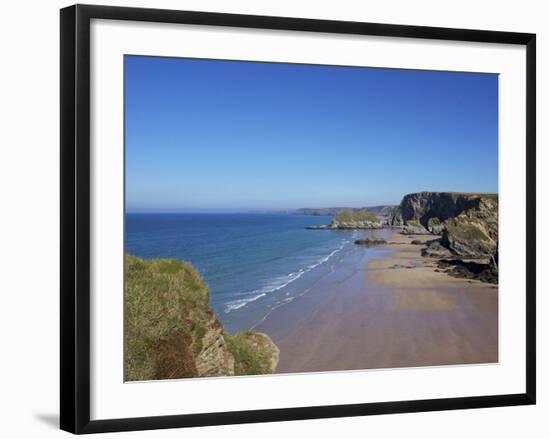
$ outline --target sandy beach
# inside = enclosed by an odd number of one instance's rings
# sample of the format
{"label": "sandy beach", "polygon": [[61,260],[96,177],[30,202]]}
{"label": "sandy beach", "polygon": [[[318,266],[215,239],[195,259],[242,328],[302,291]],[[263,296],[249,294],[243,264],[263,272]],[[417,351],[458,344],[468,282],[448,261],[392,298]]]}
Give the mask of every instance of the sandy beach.
{"label": "sandy beach", "polygon": [[280,349],[280,360],[276,372],[285,373],[404,367],[482,363],[498,362],[498,290],[496,286],[478,281],[454,278],[445,273],[436,271],[437,260],[420,256],[421,245],[410,244],[413,239],[424,241],[430,236],[407,237],[394,231],[386,231],[387,246],[373,248],[358,247],[353,257],[335,266],[306,292],[291,303],[274,310],[264,322],[254,329],[269,334]]}

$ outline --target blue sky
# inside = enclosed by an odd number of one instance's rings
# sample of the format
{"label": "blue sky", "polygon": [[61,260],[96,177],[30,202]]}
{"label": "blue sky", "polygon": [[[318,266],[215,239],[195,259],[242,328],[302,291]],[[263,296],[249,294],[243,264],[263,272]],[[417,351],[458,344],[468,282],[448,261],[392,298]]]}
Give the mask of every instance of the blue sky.
{"label": "blue sky", "polygon": [[130,211],[289,209],[301,207],[362,206],[399,203],[404,194],[423,190],[440,191],[496,192],[498,188],[498,75],[457,73],[203,60],[125,56],[126,207]]}

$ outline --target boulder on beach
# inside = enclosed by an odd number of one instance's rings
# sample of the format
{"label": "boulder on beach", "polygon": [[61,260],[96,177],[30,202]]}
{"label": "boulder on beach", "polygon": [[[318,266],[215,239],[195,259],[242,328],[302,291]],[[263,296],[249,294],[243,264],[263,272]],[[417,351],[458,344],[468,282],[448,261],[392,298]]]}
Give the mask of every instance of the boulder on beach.
{"label": "boulder on beach", "polygon": [[443,269],[451,276],[458,278],[477,280],[487,283],[498,284],[498,269],[494,263],[490,261],[488,262],[484,262],[464,261],[460,259],[451,259],[449,260],[441,260],[438,264],[438,268]]}
{"label": "boulder on beach", "polygon": [[430,232],[424,227],[416,221],[412,220],[407,222],[407,223],[403,228],[402,232],[400,233],[407,235],[423,235],[430,234]]}
{"label": "boulder on beach", "polygon": [[453,256],[452,252],[447,248],[442,245],[441,244],[440,240],[434,240],[432,241],[428,241],[426,247],[421,250],[422,257],[423,256],[437,258],[449,258]]}
{"label": "boulder on beach", "polygon": [[377,238],[369,238],[365,239],[361,239],[353,241],[357,245],[363,245],[369,247],[379,245],[387,244],[387,241],[383,239]]}
{"label": "boulder on beach", "polygon": [[445,225],[436,217],[431,217],[427,222],[427,223],[426,227],[429,232],[435,235],[440,235],[443,231],[445,229]]}

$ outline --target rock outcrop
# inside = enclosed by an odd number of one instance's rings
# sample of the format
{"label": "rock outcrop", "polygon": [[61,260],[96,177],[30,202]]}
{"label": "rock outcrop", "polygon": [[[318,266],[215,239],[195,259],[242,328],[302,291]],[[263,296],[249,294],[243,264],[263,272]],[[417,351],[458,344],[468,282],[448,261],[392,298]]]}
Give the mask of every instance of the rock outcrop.
{"label": "rock outcrop", "polygon": [[[386,205],[375,206],[356,208],[332,207],[334,208],[303,208],[296,210],[299,214],[319,216],[332,216],[336,219],[329,225],[307,227],[307,229],[317,230],[344,229],[350,230],[353,229],[371,229],[391,226],[391,220],[397,207],[398,206]],[[342,215],[349,216],[350,214],[354,216],[367,216],[369,219],[365,221],[337,219]]]}
{"label": "rock outcrop", "polygon": [[365,211],[370,213],[376,216],[383,217],[392,217],[395,210],[398,206],[390,205],[381,205],[377,206],[373,206],[356,208],[344,207],[313,208],[301,208],[297,210],[297,213],[305,215],[324,216],[335,216],[344,211],[348,211],[357,212]]}
{"label": "rock outcrop", "polygon": [[369,247],[387,244],[387,241],[383,239],[379,238],[368,238],[366,239],[362,239],[356,240],[353,242],[357,245],[363,245]]}
{"label": "rock outcrop", "polygon": [[201,377],[214,376],[221,376],[234,375],[235,363],[234,358],[227,346],[223,332],[223,328],[217,317],[213,316],[210,320],[204,323],[207,329],[201,340],[202,347],[195,359],[195,363],[197,372],[197,376]]}
{"label": "rock outcrop", "polygon": [[223,326],[209,306],[209,294],[207,285],[191,265],[175,260],[144,260],[126,255],[125,262],[125,377],[127,381],[257,374],[273,373],[278,361],[279,349],[266,334],[247,332],[230,335],[224,332]]}
{"label": "rock outcrop", "polygon": [[493,284],[498,284],[498,268],[491,262],[487,263],[467,262],[460,260],[443,260],[438,262],[438,269],[454,277],[460,278],[480,280],[480,281]]}
{"label": "rock outcrop", "polygon": [[371,221],[347,221],[349,222],[335,221],[333,220],[329,225],[311,226],[306,226],[306,229],[311,230],[361,230],[380,229],[384,227],[383,223]]}
{"label": "rock outcrop", "polygon": [[452,252],[447,248],[442,245],[440,239],[426,242],[426,247],[421,250],[422,257],[423,256],[437,258],[449,258],[453,256]]}
{"label": "rock outcrop", "polygon": [[408,235],[421,235],[430,234],[432,233],[415,220],[409,220],[403,227],[402,233]]}
{"label": "rock outcrop", "polygon": [[446,255],[445,257],[453,255],[462,258],[492,258],[496,254],[498,243],[498,194],[459,193],[441,192],[420,192],[406,195],[391,220],[392,225],[403,226],[403,233],[410,234],[423,234],[428,233],[441,236],[440,240],[430,242],[424,252],[427,256]]}
{"label": "rock outcrop", "polygon": [[354,211],[350,209],[342,211],[336,215],[329,225],[315,226],[309,226],[305,229],[314,230],[358,230],[379,229],[384,227],[384,225],[379,218],[367,211],[363,210]]}

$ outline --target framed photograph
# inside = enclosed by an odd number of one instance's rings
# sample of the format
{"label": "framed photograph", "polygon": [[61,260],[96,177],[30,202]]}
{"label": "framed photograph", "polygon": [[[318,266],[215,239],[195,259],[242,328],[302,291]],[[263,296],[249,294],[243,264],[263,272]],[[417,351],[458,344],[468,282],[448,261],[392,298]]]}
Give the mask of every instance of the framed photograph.
{"label": "framed photograph", "polygon": [[61,10],[61,428],[74,433],[85,433],[535,404],[535,34],[165,10],[76,5]]}

